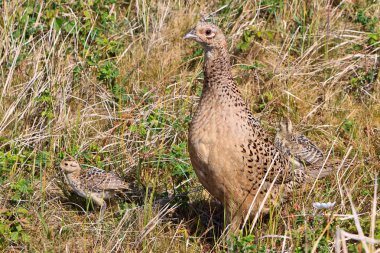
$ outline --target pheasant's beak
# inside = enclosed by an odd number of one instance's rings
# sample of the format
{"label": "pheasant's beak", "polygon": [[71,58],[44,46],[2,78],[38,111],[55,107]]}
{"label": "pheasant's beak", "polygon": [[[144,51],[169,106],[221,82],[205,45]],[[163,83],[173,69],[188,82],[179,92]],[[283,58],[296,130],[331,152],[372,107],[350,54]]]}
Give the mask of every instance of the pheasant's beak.
{"label": "pheasant's beak", "polygon": [[198,37],[199,36],[195,35],[195,31],[194,29],[192,30],[186,34],[183,38],[184,39],[197,39]]}

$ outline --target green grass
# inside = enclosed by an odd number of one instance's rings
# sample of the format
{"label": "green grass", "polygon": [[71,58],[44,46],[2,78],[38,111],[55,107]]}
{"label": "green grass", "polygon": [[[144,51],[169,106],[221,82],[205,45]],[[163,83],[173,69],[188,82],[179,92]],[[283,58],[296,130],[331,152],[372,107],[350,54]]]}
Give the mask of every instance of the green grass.
{"label": "green grass", "polygon": [[[1,1],[3,14],[0,24],[0,181],[0,250],[6,252],[20,251],[33,252],[182,252],[262,252],[287,250],[291,252],[332,252],[340,242],[336,234],[345,232],[358,235],[361,229],[366,237],[380,239],[379,207],[378,192],[375,200],[375,175],[380,171],[380,91],[379,68],[380,30],[379,1],[244,1],[129,1],[110,0],[45,2]],[[187,128],[201,92],[203,55],[198,45],[183,41],[182,37],[200,19],[200,14],[219,10],[211,19],[225,31],[229,43],[234,77],[249,106],[268,131],[274,133],[277,124],[284,115],[293,120],[296,129],[304,133],[333,156],[342,159],[350,150],[349,157],[356,155],[359,164],[317,183],[312,191],[295,192],[292,200],[271,211],[269,217],[260,217],[250,233],[250,227],[239,237],[227,238],[223,232],[225,227],[223,208],[203,190],[192,169],[187,153]],[[110,204],[103,222],[97,223],[99,209],[88,206],[68,193],[57,165],[67,155],[75,156],[82,164],[94,165],[134,181],[141,190],[140,196],[130,201],[120,198]],[[352,252],[374,251],[371,244],[352,239],[342,245]],[[334,209],[317,216],[312,202],[338,202]]]}

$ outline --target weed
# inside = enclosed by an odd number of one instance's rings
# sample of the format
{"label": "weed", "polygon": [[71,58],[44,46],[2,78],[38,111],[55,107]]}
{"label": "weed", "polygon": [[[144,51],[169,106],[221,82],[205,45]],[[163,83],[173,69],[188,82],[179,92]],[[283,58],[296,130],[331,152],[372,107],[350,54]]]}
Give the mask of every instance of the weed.
{"label": "weed", "polygon": [[374,32],[377,24],[379,22],[379,18],[377,17],[370,17],[365,14],[364,10],[359,10],[356,15],[355,23],[360,23],[366,30],[370,32]]}
{"label": "weed", "polygon": [[118,76],[119,74],[119,72],[116,66],[112,62],[108,61],[103,64],[104,65],[99,66],[99,70],[98,79],[101,80],[105,81],[109,83],[113,83]]}
{"label": "weed", "polygon": [[253,27],[250,27],[250,28],[244,31],[241,40],[236,44],[237,49],[243,52],[244,52],[250,49],[253,41],[261,41],[265,39],[266,40],[273,40],[274,36],[273,32],[269,31],[260,31]]}
{"label": "weed", "polygon": [[22,178],[23,179],[19,179],[18,181],[11,185],[11,189],[13,190],[12,196],[12,200],[16,201],[21,199],[33,192],[33,190],[30,184],[30,181]]}
{"label": "weed", "polygon": [[5,209],[0,210],[0,245],[5,245],[6,240],[9,240],[14,243],[30,243],[31,239],[30,234],[26,231],[25,227],[29,225],[31,216],[28,210],[22,207],[19,207],[13,210],[3,210]]}
{"label": "weed", "polygon": [[351,78],[349,87],[349,91],[353,93],[356,98],[364,102],[366,100],[363,98],[368,98],[368,95],[371,95],[375,86],[375,83],[378,77],[378,70],[379,69],[375,68],[367,72],[361,69],[358,70],[357,73],[356,77]]}

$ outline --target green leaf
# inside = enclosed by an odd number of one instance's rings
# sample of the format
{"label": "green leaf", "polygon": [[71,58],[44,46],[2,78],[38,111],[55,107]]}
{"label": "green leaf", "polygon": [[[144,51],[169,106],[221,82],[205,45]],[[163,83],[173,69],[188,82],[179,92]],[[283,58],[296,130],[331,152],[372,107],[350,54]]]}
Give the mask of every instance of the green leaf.
{"label": "green leaf", "polygon": [[75,26],[75,22],[73,21],[68,21],[70,22],[66,22],[63,26],[63,30],[64,28],[65,32],[69,33],[73,32],[74,29],[73,29]]}
{"label": "green leaf", "polygon": [[27,234],[27,233],[23,233],[21,234],[22,238],[22,241],[26,242],[30,242],[30,235]]}
{"label": "green leaf", "polygon": [[17,232],[11,232],[11,240],[16,241],[18,241],[19,236],[19,232],[15,231]]}
{"label": "green leaf", "polygon": [[0,235],[3,235],[9,232],[9,226],[3,223],[0,223]]}
{"label": "green leaf", "polygon": [[85,11],[84,9],[83,14],[85,17],[90,19],[92,16],[90,11],[86,10]]}
{"label": "green leaf", "polygon": [[54,26],[53,26],[55,30],[58,30],[56,31],[60,30],[64,22],[65,22],[64,19],[57,17],[54,21]]}
{"label": "green leaf", "polygon": [[27,214],[30,212],[28,210],[22,207],[18,207],[16,211],[17,213],[22,214]]}
{"label": "green leaf", "polygon": [[348,133],[352,131],[354,123],[354,122],[348,119],[345,119],[342,125],[342,129],[346,132]]}

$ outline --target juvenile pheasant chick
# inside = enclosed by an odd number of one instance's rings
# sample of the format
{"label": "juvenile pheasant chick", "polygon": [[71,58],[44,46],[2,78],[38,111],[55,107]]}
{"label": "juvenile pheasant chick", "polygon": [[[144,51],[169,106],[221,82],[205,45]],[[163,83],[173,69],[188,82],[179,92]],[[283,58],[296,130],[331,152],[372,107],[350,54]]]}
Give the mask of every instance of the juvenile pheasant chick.
{"label": "juvenile pheasant chick", "polygon": [[310,140],[305,136],[293,131],[292,123],[289,119],[285,119],[280,122],[280,126],[279,130],[276,135],[275,140],[275,145],[282,153],[292,157],[299,163],[308,165],[317,163],[318,162],[323,162],[324,158],[323,152]]}
{"label": "juvenile pheasant chick", "polygon": [[69,159],[65,159],[60,163],[60,167],[62,170],[67,181],[73,192],[81,197],[90,199],[97,205],[101,207],[101,215],[103,215],[107,205],[105,200],[113,198],[117,192],[121,192],[123,191],[130,190],[130,185],[117,176],[112,173],[108,173],[98,168],[93,167],[87,170],[82,170],[78,162],[70,158]]}

